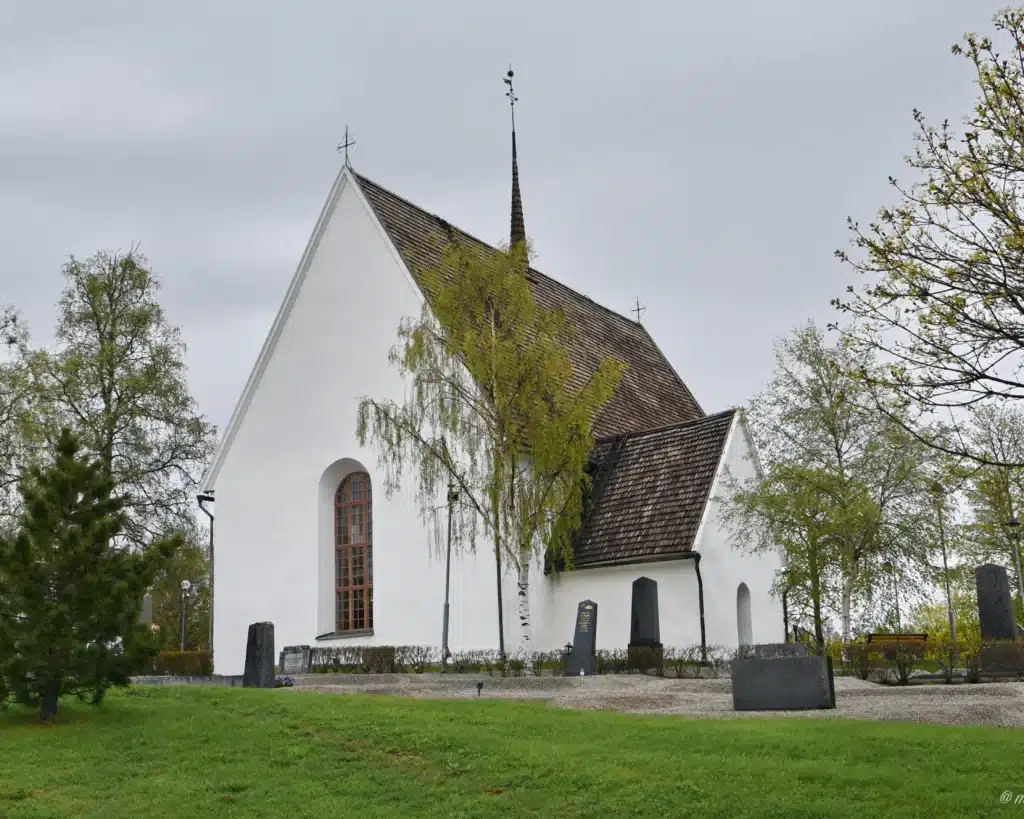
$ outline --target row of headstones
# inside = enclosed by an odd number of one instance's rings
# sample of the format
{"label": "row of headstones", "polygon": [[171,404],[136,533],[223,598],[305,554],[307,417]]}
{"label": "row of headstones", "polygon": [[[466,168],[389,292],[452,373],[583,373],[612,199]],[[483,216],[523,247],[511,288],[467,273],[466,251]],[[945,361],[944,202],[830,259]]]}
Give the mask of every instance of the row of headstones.
{"label": "row of headstones", "polygon": [[[834,674],[831,657],[809,656],[806,644],[798,643],[754,645],[752,657],[732,661],[731,674],[734,710],[802,710],[835,708]],[[985,564],[975,569],[981,638],[986,641],[1008,641],[1010,650],[1016,650],[1012,643],[1021,639],[1021,630],[1015,621],[1007,569],[993,564]],[[642,577],[633,582],[631,606],[630,653],[636,648],[661,648],[656,580]],[[567,674],[583,676],[596,673],[596,640],[597,604],[589,599],[578,604],[575,634],[567,670]],[[998,645],[983,650],[982,664],[987,670],[998,671],[1006,657]]]}
{"label": "row of headstones", "polygon": [[[754,657],[733,661],[731,674],[734,710],[803,710],[835,708],[834,674],[831,657],[807,656],[807,645],[802,643],[788,643],[754,647]],[[1021,639],[1020,627],[1016,625],[1007,569],[990,563],[975,568],[977,596],[981,636],[985,642],[1002,641],[1005,646],[990,646],[983,649],[981,660],[983,669],[990,672],[1000,671],[1008,658],[1008,651],[1019,651],[1015,643]]]}
{"label": "row of headstones", "polygon": [[[754,657],[732,661],[732,685],[735,710],[762,710],[789,708],[835,708],[834,680],[831,657],[808,656],[806,645],[799,643],[754,645]],[[1006,568],[990,564],[976,567],[976,582],[982,638],[986,640],[1013,640],[1018,636]],[[639,648],[661,649],[657,581],[641,576],[632,585],[629,653]],[[243,686],[272,688],[274,684],[274,623],[264,622],[249,625]],[[584,600],[578,606],[575,632],[566,674],[583,676],[596,674],[596,632],[598,608],[596,601]],[[284,674],[309,672],[310,646],[289,646],[280,653],[279,666]]]}
{"label": "row of headstones", "polygon": [[[641,577],[632,583],[631,603],[630,638],[627,651],[631,658],[638,649],[661,649],[657,582],[651,578]],[[596,633],[598,608],[597,603],[591,600],[583,600],[578,605],[574,635],[568,660],[566,674],[570,676],[584,676],[597,674]]]}

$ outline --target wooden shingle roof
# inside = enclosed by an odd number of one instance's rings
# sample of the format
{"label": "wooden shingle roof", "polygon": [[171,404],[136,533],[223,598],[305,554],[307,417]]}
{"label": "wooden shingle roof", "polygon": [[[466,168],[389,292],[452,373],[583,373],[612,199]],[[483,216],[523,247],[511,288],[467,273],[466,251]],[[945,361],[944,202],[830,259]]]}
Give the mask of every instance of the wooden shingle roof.
{"label": "wooden shingle roof", "polygon": [[592,510],[585,520],[574,555],[575,568],[634,563],[667,558],[693,550],[702,515],[707,504],[736,410],[730,410],[666,428],[602,439],[597,442],[592,456],[593,490]]}
{"label": "wooden shingle roof", "polygon": [[[704,414],[699,404],[644,328],[639,324],[601,306],[531,267],[528,277],[538,304],[545,309],[561,311],[570,330],[569,353],[579,386],[594,373],[602,360],[613,356],[624,362],[627,367],[618,391],[595,420],[594,435],[599,437],[643,430],[700,419]],[[366,199],[412,275],[422,290],[424,273],[440,267],[443,252],[438,240],[449,236],[482,252],[496,252],[495,249],[360,175],[355,174]]]}

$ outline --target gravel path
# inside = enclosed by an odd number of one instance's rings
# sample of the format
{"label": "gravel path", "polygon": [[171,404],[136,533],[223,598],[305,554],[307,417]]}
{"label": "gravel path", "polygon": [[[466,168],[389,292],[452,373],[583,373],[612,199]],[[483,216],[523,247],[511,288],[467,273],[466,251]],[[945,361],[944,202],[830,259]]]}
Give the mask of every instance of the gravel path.
{"label": "gravel path", "polygon": [[295,678],[296,690],[330,693],[374,693],[426,698],[477,698],[477,682],[484,682],[480,697],[546,701],[555,707],[716,718],[770,717],[841,718],[914,721],[956,725],[1024,726],[1024,682],[891,687],[847,677],[835,678],[837,709],[831,710],[792,712],[733,712],[730,679],[701,680],[646,677],[639,675],[604,675],[581,679],[552,677],[505,679],[470,675],[448,678],[436,674],[404,675],[307,675]]}

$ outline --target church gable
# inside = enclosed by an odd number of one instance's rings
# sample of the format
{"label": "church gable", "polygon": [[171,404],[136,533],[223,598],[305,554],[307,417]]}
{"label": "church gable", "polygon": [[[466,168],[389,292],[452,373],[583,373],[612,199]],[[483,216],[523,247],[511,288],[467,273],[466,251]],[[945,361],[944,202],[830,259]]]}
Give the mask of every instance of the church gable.
{"label": "church gable", "polygon": [[[595,420],[594,431],[598,437],[637,431],[695,420],[704,416],[703,410],[647,332],[641,325],[602,307],[586,297],[531,268],[528,277],[538,304],[545,309],[560,311],[565,317],[571,335],[569,351],[577,381],[573,386],[578,389],[595,373],[602,360],[615,356],[627,365],[619,390]],[[440,269],[445,241],[454,240],[483,252],[496,252],[494,248],[452,226],[444,220],[421,209],[357,173],[364,196],[419,286],[423,289],[424,272]]]}
{"label": "church gable", "polygon": [[[318,423],[330,420],[332,430],[343,413],[353,414],[348,426],[354,433],[356,396],[351,390],[373,392],[382,381],[398,380],[386,360],[402,315],[418,313],[422,294],[367,203],[350,167],[344,166],[337,177],[231,417],[223,433],[201,488],[211,492],[235,442],[250,439],[248,430],[264,436],[266,423],[285,423],[282,433],[302,428],[289,418],[296,411],[310,416],[306,429],[319,429]],[[325,379],[322,374],[343,371],[346,379]],[[352,338],[358,339],[359,355],[353,355]]]}
{"label": "church gable", "polygon": [[574,556],[575,569],[668,559],[694,549],[716,477],[737,415],[737,410],[729,410],[693,421],[666,428],[602,439],[595,445],[591,510],[586,518]]}

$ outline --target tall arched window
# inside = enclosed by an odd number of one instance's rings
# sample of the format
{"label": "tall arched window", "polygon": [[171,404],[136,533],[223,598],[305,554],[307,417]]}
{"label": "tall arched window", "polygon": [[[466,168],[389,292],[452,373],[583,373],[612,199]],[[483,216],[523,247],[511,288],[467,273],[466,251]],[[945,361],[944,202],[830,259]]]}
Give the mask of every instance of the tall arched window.
{"label": "tall arched window", "polygon": [[348,475],[341,481],[335,495],[336,595],[336,628],[338,632],[347,632],[373,629],[372,559],[372,501],[369,475],[363,471]]}

